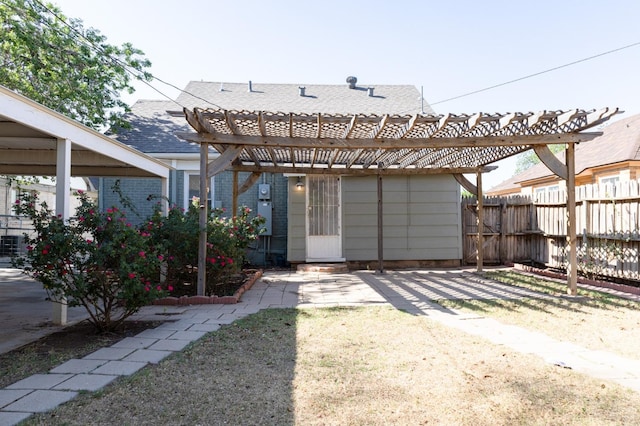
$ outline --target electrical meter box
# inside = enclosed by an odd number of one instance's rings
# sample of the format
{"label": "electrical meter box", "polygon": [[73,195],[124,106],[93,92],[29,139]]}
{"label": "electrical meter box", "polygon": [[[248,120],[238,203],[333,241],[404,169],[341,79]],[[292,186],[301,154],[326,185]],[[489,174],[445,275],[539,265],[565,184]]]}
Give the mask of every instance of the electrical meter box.
{"label": "electrical meter box", "polygon": [[265,223],[261,227],[265,230],[259,235],[268,236],[272,236],[272,203],[269,201],[259,201],[258,204],[257,213],[265,219]]}
{"label": "electrical meter box", "polygon": [[258,199],[261,200],[270,200],[271,196],[270,195],[270,185],[268,184],[259,184],[258,189]]}

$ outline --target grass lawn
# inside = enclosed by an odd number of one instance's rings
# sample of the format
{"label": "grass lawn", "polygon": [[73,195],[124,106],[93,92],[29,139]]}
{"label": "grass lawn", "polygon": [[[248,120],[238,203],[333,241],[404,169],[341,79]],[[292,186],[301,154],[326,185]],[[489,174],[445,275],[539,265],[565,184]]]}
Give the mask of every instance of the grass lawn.
{"label": "grass lawn", "polygon": [[[84,394],[50,413],[32,417],[26,424],[80,424],[291,425],[407,425],[438,424],[476,425],[551,424],[576,425],[640,424],[640,394],[612,383],[594,379],[547,363],[536,356],[518,353],[437,323],[424,316],[415,316],[387,307],[290,309],[265,310],[223,327],[157,365],[149,366],[133,376],[120,379],[100,392]],[[636,331],[640,313],[635,303],[596,294],[577,299],[524,300],[519,302],[456,302],[450,306],[498,317],[502,321],[539,329],[555,337],[570,338],[622,354],[628,352],[625,335],[638,342]],[[613,332],[600,329],[625,323],[625,329]],[[518,285],[552,285],[541,282]]]}

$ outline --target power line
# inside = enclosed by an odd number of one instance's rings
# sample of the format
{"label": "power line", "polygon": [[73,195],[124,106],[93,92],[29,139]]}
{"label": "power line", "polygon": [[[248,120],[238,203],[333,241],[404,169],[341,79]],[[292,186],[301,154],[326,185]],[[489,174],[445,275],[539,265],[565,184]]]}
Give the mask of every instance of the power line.
{"label": "power line", "polygon": [[594,55],[568,63],[531,74],[518,78],[484,88],[445,99],[428,104],[435,105],[447,102],[472,95],[493,89],[517,82],[551,72],[603,56],[639,45],[640,45],[640,42],[636,42],[631,44]]}
{"label": "power line", "polygon": [[[127,64],[118,58],[106,53],[102,47],[96,45],[54,11],[44,4],[39,0],[32,0],[46,10],[76,35],[76,40],[87,45],[93,50],[102,55],[108,58],[116,64],[120,66],[135,78],[155,91],[164,97],[184,108],[178,101],[167,95],[147,81],[138,70],[133,69]],[[218,108],[222,109],[220,106],[206,99],[194,94],[181,89],[174,85],[161,79],[150,73],[148,73],[151,78],[173,88]],[[51,29],[56,30],[47,24],[47,22],[42,22]]]}

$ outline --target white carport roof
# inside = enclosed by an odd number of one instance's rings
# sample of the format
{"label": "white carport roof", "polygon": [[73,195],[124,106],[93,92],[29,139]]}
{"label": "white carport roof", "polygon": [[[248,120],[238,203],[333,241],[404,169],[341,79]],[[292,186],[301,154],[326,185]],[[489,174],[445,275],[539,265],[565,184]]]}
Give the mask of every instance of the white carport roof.
{"label": "white carport roof", "polygon": [[[157,177],[161,179],[163,196],[167,194],[169,176],[171,167],[130,147],[108,137],[8,89],[0,85],[0,174],[7,175],[46,176],[56,176],[56,212],[66,218],[70,217],[70,176],[95,177],[109,176],[126,177]],[[67,322],[66,304],[54,303],[53,322],[61,325]]]}
{"label": "white carport roof", "polygon": [[71,158],[70,171],[71,176],[84,176],[153,177],[168,178],[171,167],[162,162],[87,127],[0,85],[0,174],[9,175],[25,175],[56,176],[58,172],[57,150],[59,141],[69,141]]}

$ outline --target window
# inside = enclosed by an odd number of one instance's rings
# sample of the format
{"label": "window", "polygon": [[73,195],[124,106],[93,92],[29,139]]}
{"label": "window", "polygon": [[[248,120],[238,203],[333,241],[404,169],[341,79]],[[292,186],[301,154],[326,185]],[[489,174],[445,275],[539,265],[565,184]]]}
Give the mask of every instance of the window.
{"label": "window", "polygon": [[619,176],[609,176],[611,177],[606,177],[600,178],[600,184],[606,185],[608,184],[613,185],[617,184],[620,180]]}
{"label": "window", "polygon": [[[191,203],[194,198],[199,198],[200,194],[200,177],[199,172],[185,172],[185,178],[184,201],[183,205],[186,209]],[[208,193],[209,207],[213,206],[213,199],[215,195],[215,191],[211,191],[214,186],[214,178],[212,177],[208,185],[209,189]]]}
{"label": "window", "polygon": [[610,176],[608,177],[604,177],[599,179],[600,186],[604,186],[605,192],[604,192],[607,197],[616,197],[616,191],[617,185],[620,180],[619,176]]}
{"label": "window", "polygon": [[541,198],[545,196],[547,194],[558,192],[560,189],[559,185],[550,185],[552,186],[539,187],[535,188],[534,191],[535,198],[537,201],[541,201]]}

